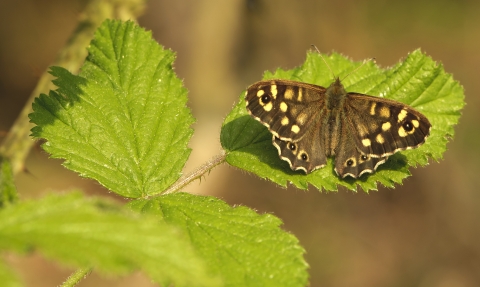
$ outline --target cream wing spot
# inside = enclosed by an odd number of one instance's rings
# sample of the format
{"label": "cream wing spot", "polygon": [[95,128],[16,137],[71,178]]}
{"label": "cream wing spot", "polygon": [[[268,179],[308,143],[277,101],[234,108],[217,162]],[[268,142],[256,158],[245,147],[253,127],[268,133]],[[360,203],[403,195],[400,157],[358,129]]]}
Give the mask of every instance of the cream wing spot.
{"label": "cream wing spot", "polygon": [[298,94],[297,99],[298,102],[302,102],[303,98],[303,88],[300,87],[298,90]]}
{"label": "cream wing spot", "polygon": [[398,131],[399,136],[402,137],[406,137],[407,135],[407,134],[404,128],[402,127],[400,127]]}
{"label": "cream wing spot", "polygon": [[415,128],[418,128],[419,126],[419,121],[417,120],[413,120],[411,121]]}
{"label": "cream wing spot", "polygon": [[269,103],[263,106],[264,110],[268,112],[270,112],[272,110],[273,106],[273,105],[270,101]]}
{"label": "cream wing spot", "polygon": [[398,122],[400,122],[404,120],[408,113],[407,110],[403,109],[402,109],[400,113],[398,115]]}
{"label": "cream wing spot", "polygon": [[270,91],[272,95],[272,96],[275,100],[278,92],[276,83],[275,85],[274,83],[271,87]]}
{"label": "cream wing spot", "polygon": [[280,110],[285,113],[288,109],[288,107],[286,103],[285,102],[281,102],[280,105]]}
{"label": "cream wing spot", "polygon": [[256,96],[260,98],[261,97],[265,94],[264,90],[258,90]]}
{"label": "cream wing spot", "polygon": [[384,131],[384,132],[389,130],[391,127],[391,126],[390,122],[384,122],[386,123],[382,124],[382,131]]}
{"label": "cream wing spot", "polygon": [[287,87],[284,94],[285,99],[291,100],[292,98],[293,100],[294,93],[293,89],[292,89],[289,87]]}
{"label": "cream wing spot", "polygon": [[382,107],[380,110],[380,116],[385,118],[389,118],[390,116],[390,109],[386,107]]}
{"label": "cream wing spot", "polygon": [[284,127],[285,126],[289,124],[289,121],[288,116],[287,118],[286,116],[282,118],[281,123]]}
{"label": "cream wing spot", "polygon": [[371,116],[375,115],[375,112],[376,104],[377,103],[373,102],[370,108],[370,115],[373,115]]}
{"label": "cream wing spot", "polygon": [[384,137],[380,134],[377,135],[375,140],[378,142],[376,143],[383,144],[385,141]]}
{"label": "cream wing spot", "polygon": [[362,143],[365,147],[371,146],[371,142],[370,139],[364,139],[363,138]]}
{"label": "cream wing spot", "polygon": [[300,127],[297,125],[292,125],[291,130],[292,132],[296,134],[300,131]]}

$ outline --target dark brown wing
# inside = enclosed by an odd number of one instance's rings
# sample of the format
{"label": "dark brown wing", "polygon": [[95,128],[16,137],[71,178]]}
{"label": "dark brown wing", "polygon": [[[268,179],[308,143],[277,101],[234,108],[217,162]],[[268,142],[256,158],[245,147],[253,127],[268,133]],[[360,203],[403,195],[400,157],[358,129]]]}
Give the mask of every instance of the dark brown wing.
{"label": "dark brown wing", "polygon": [[[335,172],[342,178],[349,176],[356,178],[360,177],[363,173],[373,173],[379,165],[384,163],[388,157],[373,157],[365,153],[358,149],[355,139],[356,137],[356,131],[347,125],[343,125],[339,131],[338,146],[335,152]],[[342,116],[345,122],[347,120],[344,113]]]}
{"label": "dark brown wing", "polygon": [[299,82],[283,80],[269,80],[257,82],[248,88],[245,97],[246,103],[246,107],[250,115],[267,127],[274,136],[284,141],[291,141],[296,142],[302,138],[312,125],[318,125],[318,120],[320,119],[325,102],[325,95],[326,89],[323,87]]}
{"label": "dark brown wing", "polygon": [[396,101],[355,93],[348,93],[344,110],[348,127],[351,129],[353,138],[358,149],[363,153],[373,157],[383,157],[391,155],[399,151],[416,148],[424,143],[430,132],[431,124],[425,116],[408,105]]}
{"label": "dark brown wing", "polygon": [[274,146],[277,148],[280,158],[288,162],[292,170],[302,170],[307,174],[326,165],[327,160],[326,151],[323,144],[324,142],[319,131],[316,131],[311,138],[307,141],[304,140],[296,142],[288,141],[284,141],[274,136],[272,140]]}

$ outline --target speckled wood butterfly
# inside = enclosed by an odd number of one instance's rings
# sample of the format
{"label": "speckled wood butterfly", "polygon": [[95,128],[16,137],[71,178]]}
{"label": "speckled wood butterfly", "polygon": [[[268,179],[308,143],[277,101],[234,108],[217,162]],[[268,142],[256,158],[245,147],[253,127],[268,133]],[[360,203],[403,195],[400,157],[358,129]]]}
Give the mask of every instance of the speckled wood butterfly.
{"label": "speckled wood butterfly", "polygon": [[373,173],[379,165],[385,162],[389,156],[399,151],[416,148],[423,144],[429,135],[431,126],[429,121],[424,115],[407,105],[396,101],[353,92],[346,92],[339,78],[335,78],[334,82],[328,88],[301,82],[285,80],[272,80],[260,81],[248,87],[245,98],[247,110],[251,116],[266,126],[273,135],[273,145],[277,148],[280,158],[288,162],[292,170],[303,170],[307,174],[326,165],[327,157],[335,156],[335,171],[342,178],[349,176],[356,178],[365,173]]}

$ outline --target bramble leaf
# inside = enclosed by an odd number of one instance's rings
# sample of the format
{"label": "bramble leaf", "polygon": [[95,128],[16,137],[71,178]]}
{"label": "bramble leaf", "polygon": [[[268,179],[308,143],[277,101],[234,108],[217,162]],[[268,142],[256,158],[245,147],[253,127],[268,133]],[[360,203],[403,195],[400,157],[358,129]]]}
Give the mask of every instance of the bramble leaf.
{"label": "bramble leaf", "polygon": [[212,272],[221,276],[226,286],[273,287],[280,286],[306,286],[308,278],[307,265],[303,258],[304,250],[295,237],[279,228],[282,223],[278,218],[269,214],[260,215],[246,207],[231,207],[222,201],[214,197],[193,195],[186,193],[175,193],[152,199],[141,199],[130,202],[130,206],[135,210],[154,215],[169,223],[183,229],[190,237],[191,243],[206,262]]}
{"label": "bramble leaf", "polygon": [[79,173],[83,176],[95,179],[110,190],[123,196],[135,198],[143,196],[157,194],[163,191],[180,177],[182,169],[190,153],[187,144],[192,134],[190,126],[194,121],[190,111],[186,106],[186,90],[175,74],[172,67],[174,56],[173,52],[164,49],[152,39],[151,34],[133,23],[107,20],[99,27],[89,48],[89,54],[78,77],[59,67],[51,67],[51,74],[58,78],[54,82],[58,89],[50,92],[49,96],[43,94],[35,100],[30,120],[37,125],[32,129],[32,135],[37,138],[43,138],[48,141],[41,146],[53,157],[65,159],[64,166]]}
{"label": "bramble leaf", "polygon": [[24,201],[0,210],[0,249],[24,252],[36,250],[47,256],[76,267],[92,267],[97,271],[110,274],[123,274],[137,270],[142,270],[162,286],[220,286],[218,280],[207,273],[206,265],[195,253],[187,237],[177,229],[148,215],[141,215],[126,210],[111,202],[97,198],[84,198],[79,192],[65,195],[51,195],[39,200]]}

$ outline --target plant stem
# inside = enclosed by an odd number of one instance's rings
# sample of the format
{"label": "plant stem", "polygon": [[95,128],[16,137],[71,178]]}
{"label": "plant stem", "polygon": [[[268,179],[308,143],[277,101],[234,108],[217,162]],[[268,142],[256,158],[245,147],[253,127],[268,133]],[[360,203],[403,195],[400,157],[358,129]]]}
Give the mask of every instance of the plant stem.
{"label": "plant stem", "polygon": [[203,175],[222,163],[225,162],[226,155],[223,149],[221,154],[215,156],[207,162],[188,174],[184,175],[164,192],[161,194],[163,195],[176,192],[183,188],[197,179],[203,176]]}
{"label": "plant stem", "polygon": [[81,268],[79,269],[78,269],[72,274],[67,278],[68,279],[59,286],[61,287],[71,287],[75,286],[91,272],[93,268]]}

